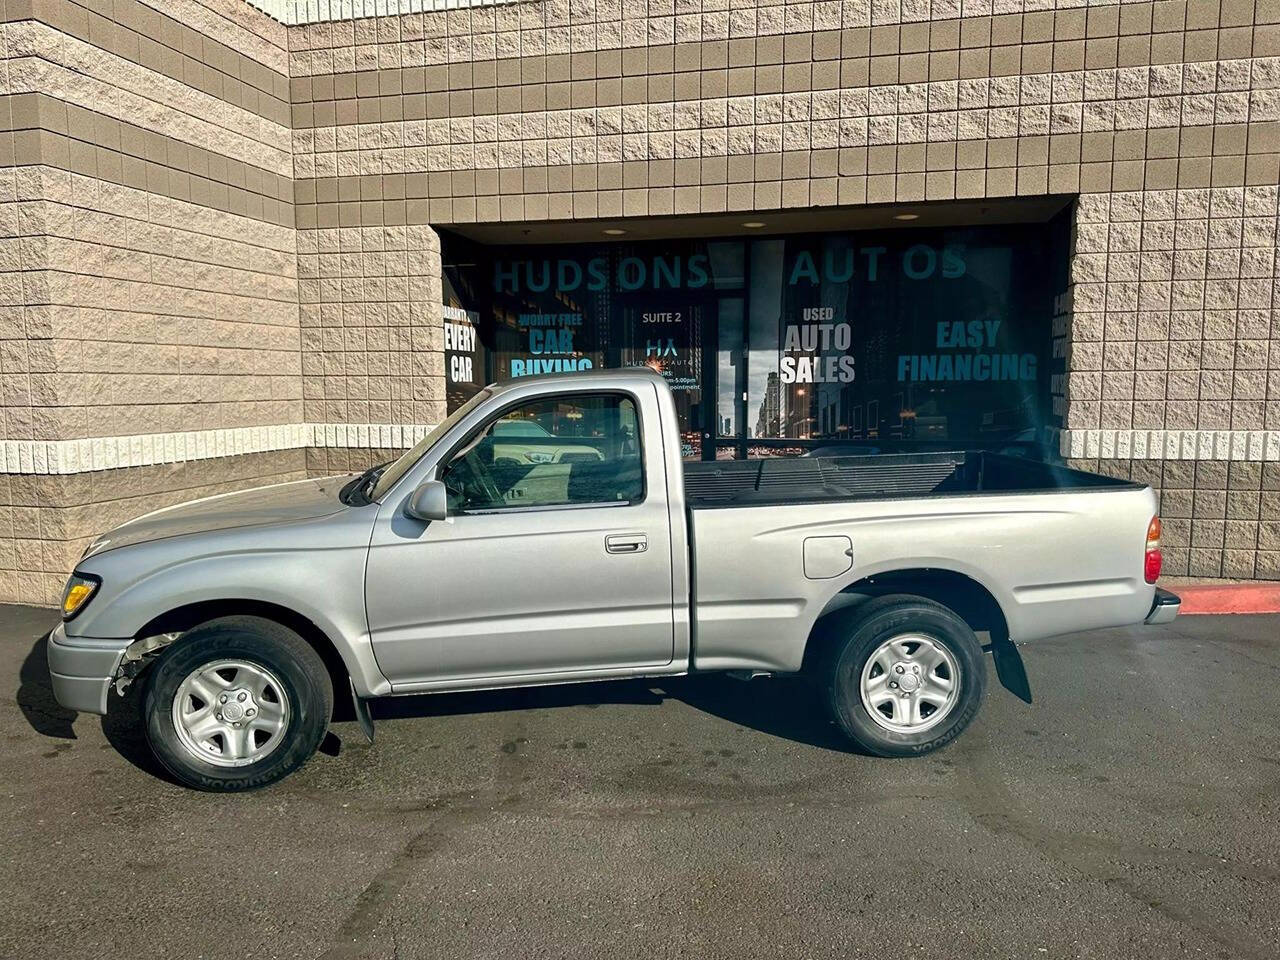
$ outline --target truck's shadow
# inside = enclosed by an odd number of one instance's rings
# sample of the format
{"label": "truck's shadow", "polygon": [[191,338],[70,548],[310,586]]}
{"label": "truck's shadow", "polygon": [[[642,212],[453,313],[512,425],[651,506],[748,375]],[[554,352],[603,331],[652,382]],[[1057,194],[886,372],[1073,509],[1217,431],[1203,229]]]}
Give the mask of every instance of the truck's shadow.
{"label": "truck's shadow", "polygon": [[[378,722],[430,717],[440,717],[573,707],[607,708],[611,705],[661,706],[669,698],[726,721],[773,736],[843,753],[851,750],[826,719],[811,688],[799,679],[787,678],[742,682],[719,675],[600,682],[505,690],[422,695],[374,700],[372,712]],[[47,632],[38,637],[22,662],[16,701],[29,726],[40,735],[57,739],[74,739],[75,712],[59,706],[52,693],[47,666]],[[150,753],[142,728],[139,704],[139,684],[132,685],[123,697],[109,696],[109,714],[100,721],[106,740],[128,761],[148,774],[167,780],[171,779]],[[337,698],[335,721],[354,719],[348,698]],[[340,741],[332,734],[321,749],[330,755],[340,752]],[[345,728],[345,736],[360,736],[351,728]]]}
{"label": "truck's shadow", "polygon": [[37,638],[21,664],[18,689],[15,699],[19,709],[30,727],[43,736],[64,740],[77,738],[72,725],[76,716],[76,712],[60,706],[54,697],[50,682],[47,661],[48,631]]}
{"label": "truck's shadow", "polygon": [[[746,728],[812,746],[849,753],[850,747],[824,716],[812,687],[797,678],[761,679],[743,683],[720,674],[559,685],[508,690],[438,694],[380,699],[370,704],[376,722],[413,718],[452,716],[580,706],[594,708],[617,704],[658,706],[669,699]],[[350,719],[350,709],[345,707],[345,719]],[[342,710],[336,719],[344,719]]]}
{"label": "truck's shadow", "polygon": [[818,692],[809,681],[796,676],[740,681],[718,674],[680,678],[671,684],[671,696],[696,709],[747,728],[772,736],[811,746],[842,752],[853,752],[850,742],[840,735],[821,706]]}
{"label": "truck's shadow", "polygon": [[[663,695],[647,683],[640,681],[618,681],[438,694],[427,694],[377,699],[371,702],[372,714],[378,721],[425,717],[442,717],[538,709],[549,709],[578,706],[597,707],[609,704],[657,705],[663,703]],[[352,713],[348,703],[336,711],[336,720]]]}
{"label": "truck's shadow", "polygon": [[133,683],[121,697],[112,692],[108,698],[108,714],[100,718],[101,728],[106,739],[117,752],[132,764],[148,774],[171,783],[176,782],[156,759],[147,742],[143,727],[141,703],[141,684]]}
{"label": "truck's shadow", "polygon": [[[47,662],[48,632],[37,638],[20,666],[19,686],[15,700],[28,725],[41,736],[62,740],[77,739],[73,725],[78,713],[58,704],[52,692]],[[155,759],[147,745],[141,724],[136,683],[122,698],[111,693],[108,700],[109,714],[101,719],[101,728],[108,742],[128,761],[151,775],[171,781],[169,776]]]}

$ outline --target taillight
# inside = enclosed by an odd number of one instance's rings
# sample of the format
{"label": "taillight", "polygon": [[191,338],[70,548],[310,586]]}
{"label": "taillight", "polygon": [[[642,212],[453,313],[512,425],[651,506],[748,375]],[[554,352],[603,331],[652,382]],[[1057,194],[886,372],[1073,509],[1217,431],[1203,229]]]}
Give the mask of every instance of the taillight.
{"label": "taillight", "polygon": [[1146,539],[1144,561],[1144,573],[1145,581],[1149,584],[1154,584],[1157,580],[1161,571],[1162,563],[1162,556],[1160,548],[1161,530],[1161,519],[1157,516],[1152,518],[1148,527]]}

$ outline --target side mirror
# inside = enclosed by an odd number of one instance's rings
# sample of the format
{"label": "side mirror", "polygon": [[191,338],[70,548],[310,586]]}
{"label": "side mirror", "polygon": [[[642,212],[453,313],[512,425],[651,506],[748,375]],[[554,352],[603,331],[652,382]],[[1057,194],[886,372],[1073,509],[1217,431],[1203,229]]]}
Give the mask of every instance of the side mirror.
{"label": "side mirror", "polygon": [[446,519],[448,515],[447,488],[444,483],[438,480],[427,480],[414,490],[406,504],[405,510],[406,516],[426,522]]}

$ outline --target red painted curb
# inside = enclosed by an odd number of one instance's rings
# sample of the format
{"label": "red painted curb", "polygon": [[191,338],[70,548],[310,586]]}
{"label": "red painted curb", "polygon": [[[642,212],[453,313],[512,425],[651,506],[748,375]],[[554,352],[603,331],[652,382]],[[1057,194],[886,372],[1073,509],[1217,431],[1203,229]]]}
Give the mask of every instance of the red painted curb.
{"label": "red painted curb", "polygon": [[1215,614],[1265,614],[1280,613],[1280,583],[1274,584],[1193,584],[1173,586],[1171,590],[1181,598],[1180,615]]}

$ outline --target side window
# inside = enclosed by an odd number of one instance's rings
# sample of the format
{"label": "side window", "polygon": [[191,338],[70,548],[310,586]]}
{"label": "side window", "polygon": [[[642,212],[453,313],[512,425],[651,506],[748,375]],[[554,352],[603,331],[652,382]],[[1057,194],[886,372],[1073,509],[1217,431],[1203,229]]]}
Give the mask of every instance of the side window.
{"label": "side window", "polygon": [[644,499],[644,486],[638,419],[633,401],[624,395],[584,395],[539,399],[505,412],[468,443],[446,466],[441,476],[449,492],[450,508],[463,512],[510,508],[586,504],[634,503]]}

